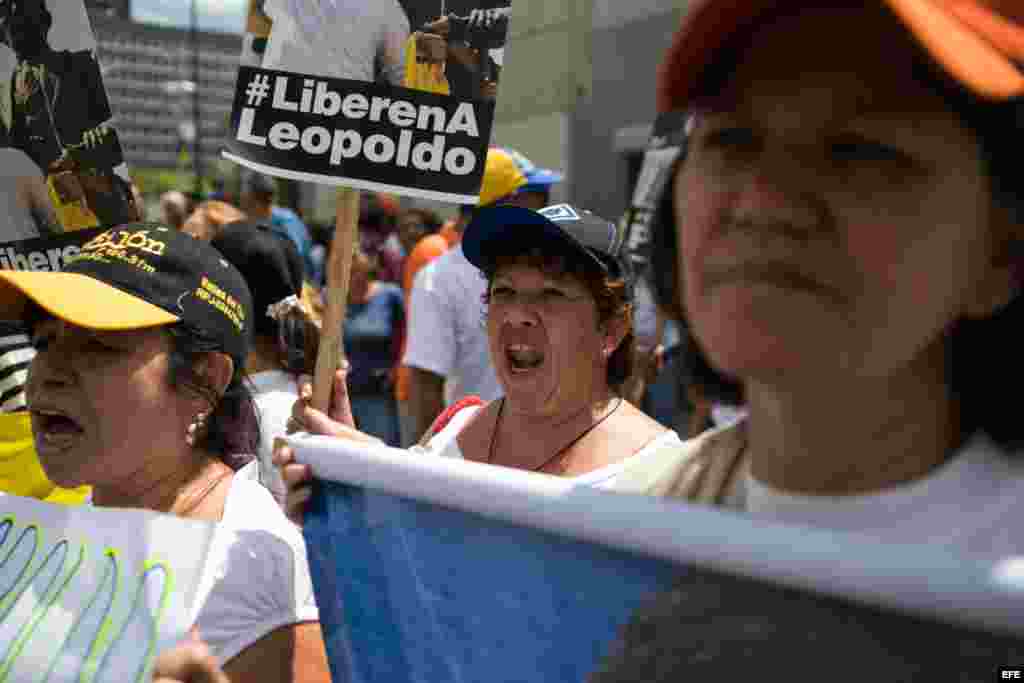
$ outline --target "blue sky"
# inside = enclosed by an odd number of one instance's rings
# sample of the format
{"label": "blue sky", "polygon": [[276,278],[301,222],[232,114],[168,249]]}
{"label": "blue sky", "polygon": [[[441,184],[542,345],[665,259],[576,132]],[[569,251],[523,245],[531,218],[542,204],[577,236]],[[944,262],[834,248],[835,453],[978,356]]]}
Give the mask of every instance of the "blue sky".
{"label": "blue sky", "polygon": [[[242,32],[248,4],[247,0],[196,0],[198,4],[199,24],[201,29],[238,33]],[[131,0],[133,18],[138,21],[159,24],[185,27],[189,25],[190,11],[190,0]]]}

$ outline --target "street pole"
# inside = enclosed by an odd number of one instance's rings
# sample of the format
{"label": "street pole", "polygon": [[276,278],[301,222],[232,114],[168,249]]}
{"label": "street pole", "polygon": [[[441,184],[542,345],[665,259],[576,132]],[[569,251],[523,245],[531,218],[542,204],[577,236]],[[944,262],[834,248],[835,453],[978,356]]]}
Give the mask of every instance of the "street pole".
{"label": "street pole", "polygon": [[200,110],[200,61],[197,0],[191,0],[190,7],[190,39],[192,63],[192,75],[191,79],[194,85],[192,92],[192,115],[194,132],[193,151],[194,191],[197,201],[202,199],[202,189],[203,167],[201,155]]}

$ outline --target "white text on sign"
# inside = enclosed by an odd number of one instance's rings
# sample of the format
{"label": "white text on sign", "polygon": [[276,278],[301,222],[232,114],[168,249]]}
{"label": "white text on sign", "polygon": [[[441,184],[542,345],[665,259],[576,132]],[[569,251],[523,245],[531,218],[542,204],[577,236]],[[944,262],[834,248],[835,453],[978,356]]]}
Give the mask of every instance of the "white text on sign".
{"label": "white text on sign", "polygon": [[[339,165],[346,159],[361,157],[371,162],[413,168],[420,171],[446,172],[453,175],[467,175],[476,168],[477,156],[467,147],[448,147],[447,135],[480,136],[474,105],[467,102],[460,103],[451,115],[442,107],[413,103],[405,100],[351,93],[344,96],[330,89],[327,82],[276,75],[272,89],[269,75],[256,73],[245,91],[247,106],[242,108],[236,138],[240,142],[286,151],[298,148],[308,154],[318,156],[327,154],[331,165]],[[332,118],[339,116],[349,120],[364,120],[376,123],[387,123],[402,129],[396,139],[380,133],[367,135],[352,129],[331,129],[317,125],[301,127],[290,121],[278,121],[257,131],[256,107],[262,105],[267,97],[271,97],[271,107],[277,111],[310,114]],[[431,139],[415,142],[412,129],[434,134]],[[296,89],[291,84],[299,79],[301,88]]]}

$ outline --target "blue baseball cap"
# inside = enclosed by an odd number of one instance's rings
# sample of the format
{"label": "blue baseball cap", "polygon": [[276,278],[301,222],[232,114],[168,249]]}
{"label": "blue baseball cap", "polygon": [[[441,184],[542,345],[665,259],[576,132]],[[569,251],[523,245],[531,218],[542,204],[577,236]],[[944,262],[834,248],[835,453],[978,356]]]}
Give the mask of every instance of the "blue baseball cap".
{"label": "blue baseball cap", "polygon": [[595,265],[610,276],[626,278],[628,284],[632,282],[631,272],[624,256],[623,231],[620,226],[587,210],[579,209],[568,204],[558,204],[535,210],[509,205],[501,205],[478,209],[465,231],[462,242],[463,252],[469,262],[481,270],[488,270],[499,255],[514,253],[526,246],[556,245]]}

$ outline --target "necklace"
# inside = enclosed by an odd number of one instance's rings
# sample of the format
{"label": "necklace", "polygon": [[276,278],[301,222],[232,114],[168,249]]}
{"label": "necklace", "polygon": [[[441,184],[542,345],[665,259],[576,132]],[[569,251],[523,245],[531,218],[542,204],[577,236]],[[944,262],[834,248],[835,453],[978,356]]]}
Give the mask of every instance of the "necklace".
{"label": "necklace", "polygon": [[[556,453],[538,466],[529,469],[528,471],[539,472],[554,462],[567,451],[600,425],[616,412],[623,402],[622,398],[618,397],[616,405],[597,421],[585,429],[564,446],[559,449]],[[491,435],[488,450],[487,464],[493,464],[498,431],[503,414],[506,399],[502,397],[499,406],[494,428]]]}

